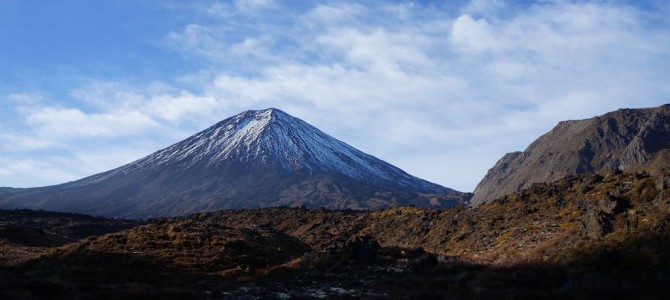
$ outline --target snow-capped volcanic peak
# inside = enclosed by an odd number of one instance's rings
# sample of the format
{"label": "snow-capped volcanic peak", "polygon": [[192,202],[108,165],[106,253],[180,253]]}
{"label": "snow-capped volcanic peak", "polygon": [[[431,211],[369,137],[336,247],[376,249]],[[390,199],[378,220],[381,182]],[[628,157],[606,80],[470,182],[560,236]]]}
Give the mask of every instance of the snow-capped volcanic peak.
{"label": "snow-capped volcanic peak", "polygon": [[448,192],[452,190],[414,177],[385,162],[364,153],[332,137],[303,121],[277,109],[272,108],[264,110],[247,111],[227,119],[183,141],[120,169],[126,174],[134,170],[170,164],[186,169],[197,165],[216,166],[229,163],[242,163],[250,165],[278,166],[288,172],[298,172],[302,174],[331,173],[338,173],[354,179],[380,184],[389,184],[408,187],[428,192]]}
{"label": "snow-capped volcanic peak", "polygon": [[288,206],[324,207],[334,209],[377,209],[398,205],[445,208],[467,201],[469,195],[411,176],[398,168],[354,148],[326,134],[303,121],[276,109],[268,109],[257,111],[247,111],[227,119],[178,143],[136,161],[112,170],[56,186],[11,191],[4,193],[0,188],[0,208],[27,208],[74,212],[117,217],[148,218],[164,216],[177,216],[212,210]]}

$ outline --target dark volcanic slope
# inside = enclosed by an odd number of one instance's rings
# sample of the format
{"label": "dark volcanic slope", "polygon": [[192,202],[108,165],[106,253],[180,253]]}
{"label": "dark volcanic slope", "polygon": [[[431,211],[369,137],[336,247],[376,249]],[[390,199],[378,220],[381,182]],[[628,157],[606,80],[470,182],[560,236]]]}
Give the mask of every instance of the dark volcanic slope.
{"label": "dark volcanic slope", "polygon": [[297,206],[339,208],[381,208],[396,204],[438,207],[447,207],[465,201],[469,195],[417,178],[381,160],[360,151],[326,134],[303,121],[276,109],[248,111],[225,120],[181,142],[120,168],[62,185],[24,190],[0,196],[0,208],[25,208],[75,212],[115,217],[140,218],[177,215],[228,208],[252,208],[274,206]]}
{"label": "dark volcanic slope", "polygon": [[560,122],[556,127],[532,143],[525,151],[509,153],[502,157],[477,186],[470,204],[477,206],[528,187],[533,183],[554,181],[567,176],[588,173],[604,173],[619,170],[629,171],[643,169],[655,172],[667,166],[670,156],[670,105],[664,105],[660,107],[647,109],[623,109],[590,119]]}
{"label": "dark volcanic slope", "polygon": [[21,189],[6,187],[0,187],[0,194],[7,194],[19,191]]}

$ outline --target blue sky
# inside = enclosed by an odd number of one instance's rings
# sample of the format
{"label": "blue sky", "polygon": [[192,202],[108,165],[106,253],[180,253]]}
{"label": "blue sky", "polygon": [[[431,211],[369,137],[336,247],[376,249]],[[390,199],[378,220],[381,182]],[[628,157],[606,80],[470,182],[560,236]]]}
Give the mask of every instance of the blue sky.
{"label": "blue sky", "polygon": [[458,190],[471,191],[484,174],[505,152],[518,151],[561,120],[587,118],[624,107],[650,107],[670,102],[670,30],[668,1],[371,1],[282,1],[278,0],[182,1],[117,0],[113,1],[42,1],[0,0],[0,186],[27,187],[63,183],[117,167],[175,143],[221,120],[248,109],[279,108],[360,149],[396,165],[415,175]]}

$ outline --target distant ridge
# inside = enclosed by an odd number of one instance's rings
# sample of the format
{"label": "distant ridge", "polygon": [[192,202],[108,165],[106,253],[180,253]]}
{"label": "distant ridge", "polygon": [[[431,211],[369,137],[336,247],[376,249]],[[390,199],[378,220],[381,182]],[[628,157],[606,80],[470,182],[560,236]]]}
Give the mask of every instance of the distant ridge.
{"label": "distant ridge", "polygon": [[387,207],[393,205],[412,205],[443,208],[464,202],[469,195],[412,176],[398,168],[352,147],[324,133],[311,125],[280,110],[272,109],[247,111],[227,119],[183,141],[122,167],[72,182],[50,187],[27,189],[19,193],[0,196],[0,208],[27,208],[86,213],[96,215],[137,218],[180,215],[226,208],[252,208],[274,206],[295,206],[366,209]]}
{"label": "distant ridge", "polygon": [[645,170],[651,172],[657,172],[669,166],[670,158],[670,103],[659,107],[643,109],[622,109],[589,119],[572,121],[564,121],[529,145],[525,151],[509,153],[502,157],[489,171],[475,189],[471,204],[476,206],[529,187],[533,183],[555,181],[569,175],[575,175],[589,173],[606,173],[618,170],[628,171]]}

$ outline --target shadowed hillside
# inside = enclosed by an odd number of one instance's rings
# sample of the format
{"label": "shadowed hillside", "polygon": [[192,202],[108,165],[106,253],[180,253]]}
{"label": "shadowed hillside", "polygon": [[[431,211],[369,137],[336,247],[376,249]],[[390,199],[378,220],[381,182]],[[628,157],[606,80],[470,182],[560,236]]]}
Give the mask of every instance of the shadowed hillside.
{"label": "shadowed hillside", "polygon": [[108,233],[120,231],[136,226],[142,222],[127,220],[116,220],[79,214],[61,213],[43,211],[21,210],[0,210],[0,265],[13,264],[46,253],[50,247],[55,247],[74,242],[85,237],[102,235]]}

